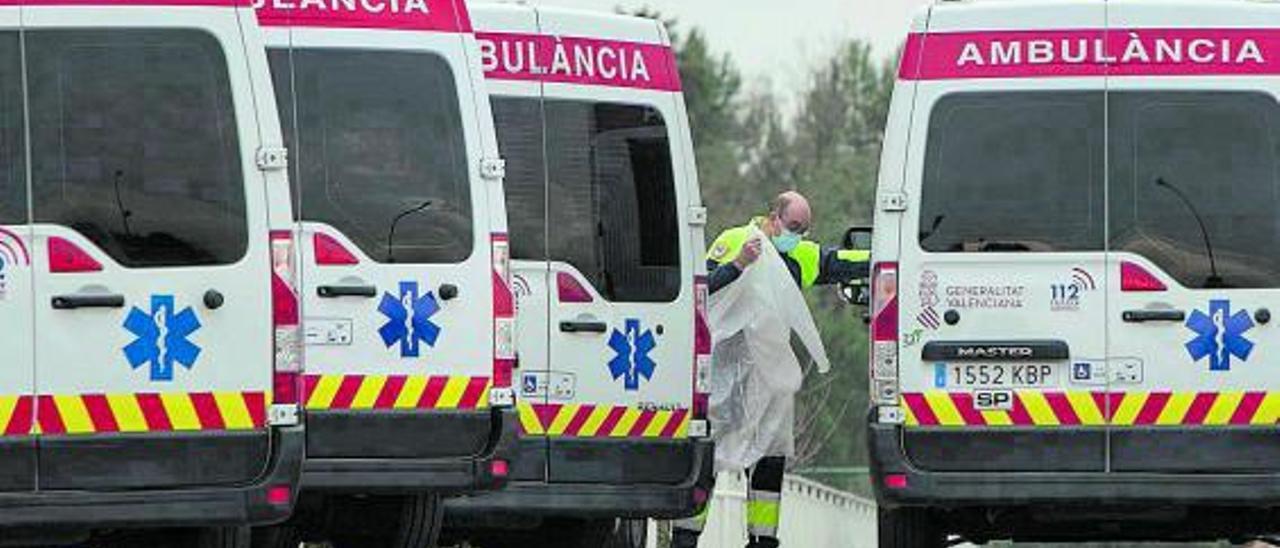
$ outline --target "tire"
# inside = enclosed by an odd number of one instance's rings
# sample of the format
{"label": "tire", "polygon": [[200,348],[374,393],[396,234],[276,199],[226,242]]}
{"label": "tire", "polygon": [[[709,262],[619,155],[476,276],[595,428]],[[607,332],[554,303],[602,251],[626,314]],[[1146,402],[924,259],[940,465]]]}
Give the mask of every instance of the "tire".
{"label": "tire", "polygon": [[621,518],[614,521],[611,534],[603,547],[608,548],[645,548],[647,543],[648,525],[648,519],[631,519]]}
{"label": "tire", "polygon": [[[334,548],[435,548],[442,525],[443,508],[438,495],[420,494],[401,497],[385,497],[358,499],[335,499],[333,513],[342,517],[341,521],[348,522],[334,528],[329,538]],[[391,519],[378,519],[381,515]]]}
{"label": "tire", "polygon": [[878,513],[878,548],[942,548],[946,546],[946,535],[938,523],[926,509],[914,508],[903,508],[892,510],[881,509]]}

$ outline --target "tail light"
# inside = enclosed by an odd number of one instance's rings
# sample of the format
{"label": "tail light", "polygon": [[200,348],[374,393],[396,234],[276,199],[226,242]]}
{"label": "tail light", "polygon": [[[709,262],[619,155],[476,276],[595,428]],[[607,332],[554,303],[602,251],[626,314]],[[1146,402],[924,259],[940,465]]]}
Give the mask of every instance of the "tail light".
{"label": "tail light", "polygon": [[899,405],[898,352],[899,327],[898,322],[898,263],[877,263],[873,269],[871,283],[871,308],[870,319],[872,348],[870,368],[872,397],[874,402],[881,405]]}
{"label": "tail light", "polygon": [[1125,261],[1121,263],[1121,283],[1123,292],[1161,292],[1167,290],[1167,286],[1154,275],[1141,266],[1135,263]]}
{"label": "tail light", "polygon": [[510,249],[509,237],[505,234],[493,234],[491,240],[492,260],[493,322],[493,388],[490,394],[490,403],[494,406],[509,406],[514,404],[514,394],[511,388],[513,373],[517,359],[515,345],[515,311],[514,298],[511,288]]}
{"label": "tail light", "polygon": [[709,293],[708,282],[706,276],[696,276],[694,286],[695,308],[694,321],[693,393],[692,420],[707,420],[709,408],[710,372],[712,341],[707,318],[707,310]]}
{"label": "tail light", "polygon": [[272,410],[272,424],[297,424],[297,409],[301,399],[299,378],[302,370],[300,338],[300,324],[299,299],[296,284],[296,269],[293,233],[286,231],[272,231],[270,237],[272,305],[274,344]]}

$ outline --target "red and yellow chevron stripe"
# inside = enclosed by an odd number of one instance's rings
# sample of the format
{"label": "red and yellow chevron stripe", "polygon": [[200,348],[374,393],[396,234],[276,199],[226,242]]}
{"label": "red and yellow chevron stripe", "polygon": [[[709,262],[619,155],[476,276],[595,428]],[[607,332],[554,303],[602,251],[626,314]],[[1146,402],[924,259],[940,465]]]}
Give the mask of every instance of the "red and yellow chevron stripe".
{"label": "red and yellow chevron stripe", "polygon": [[488,395],[492,386],[491,377],[381,375],[306,375],[304,379],[305,409],[312,410],[461,410],[485,409],[489,407]]}
{"label": "red and yellow chevron stripe", "polygon": [[[6,434],[75,435],[115,433],[167,432],[258,429],[265,427],[268,395],[262,392],[203,392],[196,393],[83,394],[79,395],[44,395],[15,398],[17,404],[10,407],[8,398],[0,398],[0,423],[7,423]],[[29,426],[27,432],[21,432],[23,422]],[[34,425],[31,414],[34,402]]]}
{"label": "red and yellow chevron stripe", "polygon": [[1006,410],[977,410],[971,393],[938,391],[904,394],[905,425],[912,427],[1033,426],[1037,427],[1088,426],[1187,426],[1274,425],[1280,423],[1280,392],[1094,392],[1084,391],[1046,392],[1030,390],[1014,391],[1013,408]]}
{"label": "red and yellow chevron stripe", "polygon": [[522,432],[527,435],[555,437],[588,437],[678,439],[687,438],[690,415],[688,409],[670,410],[648,410],[631,407],[582,404],[537,404],[521,401],[518,406]]}
{"label": "red and yellow chevron stripe", "polygon": [[25,436],[31,434],[33,426],[34,412],[34,396],[0,396],[0,436]]}

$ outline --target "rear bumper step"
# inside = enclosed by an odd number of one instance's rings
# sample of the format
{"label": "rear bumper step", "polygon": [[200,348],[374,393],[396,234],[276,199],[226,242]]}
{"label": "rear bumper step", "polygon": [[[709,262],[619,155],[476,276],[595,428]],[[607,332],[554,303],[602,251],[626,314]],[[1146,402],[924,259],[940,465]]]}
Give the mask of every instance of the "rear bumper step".
{"label": "rear bumper step", "polygon": [[528,481],[513,481],[502,491],[446,500],[447,511],[451,514],[460,515],[502,512],[541,516],[567,516],[581,518],[605,518],[614,517],[675,519],[689,516],[697,512],[696,492],[700,490],[708,498],[714,486],[714,444],[708,440],[690,441],[694,445],[690,476],[676,484],[634,484],[584,483]]}
{"label": "rear bumper step", "polygon": [[[68,491],[49,491],[30,493],[0,493],[0,527],[36,527],[81,528],[263,525],[277,523],[287,519],[292,511],[297,492],[284,504],[268,503],[268,491],[271,486],[297,487],[304,444],[304,434],[300,427],[276,430],[270,462],[263,477],[252,485],[237,487],[160,489],[110,492]],[[197,461],[191,466],[201,466]]]}
{"label": "rear bumper step", "polygon": [[[925,469],[909,458],[900,426],[871,424],[868,438],[874,483],[880,502],[888,506],[921,506],[948,507],[1044,504],[1104,504],[1152,503],[1205,506],[1280,506],[1280,460],[1265,469],[1256,458],[1242,459],[1242,455],[1250,451],[1269,453],[1280,443],[1280,435],[1260,435],[1259,429],[1177,430],[1133,430],[1123,434],[1145,442],[1159,439],[1141,454],[1120,453],[1113,442],[1111,457],[1131,455],[1108,473],[1104,455],[1089,459],[1092,470],[1070,462],[1055,463],[1049,456],[1038,471],[1011,471],[971,466],[963,443],[955,443],[964,433],[949,432],[954,457],[964,465],[947,471]],[[906,475],[906,487],[886,489],[882,478],[887,475]],[[1038,449],[1021,442],[1018,452],[1034,453]],[[1046,454],[1056,453],[1053,447],[1039,447]],[[981,432],[967,434],[980,439]]]}
{"label": "rear bumper step", "polygon": [[[428,490],[448,494],[457,494],[498,489],[504,486],[507,478],[493,475],[492,463],[499,460],[509,461],[513,458],[519,433],[518,419],[513,409],[495,409],[488,412],[492,417],[488,437],[478,452],[471,447],[457,447],[455,456],[423,458],[309,458],[304,462],[302,484],[305,491],[326,491],[393,494]],[[438,447],[439,452],[450,453],[450,447]]]}

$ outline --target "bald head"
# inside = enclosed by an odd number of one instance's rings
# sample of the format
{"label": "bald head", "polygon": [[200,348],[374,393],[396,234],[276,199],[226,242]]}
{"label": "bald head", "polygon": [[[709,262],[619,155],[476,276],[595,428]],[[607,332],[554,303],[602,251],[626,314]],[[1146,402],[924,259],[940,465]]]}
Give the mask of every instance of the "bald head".
{"label": "bald head", "polygon": [[796,233],[803,234],[809,230],[812,220],[812,212],[808,201],[801,193],[794,191],[787,191],[778,195],[774,200],[770,209],[770,236],[780,235],[784,228]]}

